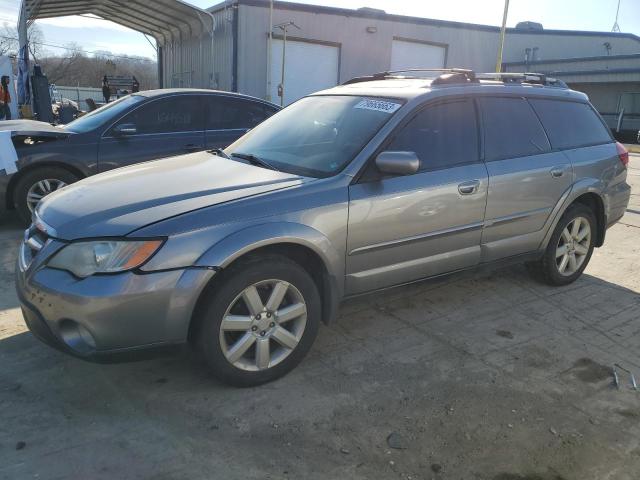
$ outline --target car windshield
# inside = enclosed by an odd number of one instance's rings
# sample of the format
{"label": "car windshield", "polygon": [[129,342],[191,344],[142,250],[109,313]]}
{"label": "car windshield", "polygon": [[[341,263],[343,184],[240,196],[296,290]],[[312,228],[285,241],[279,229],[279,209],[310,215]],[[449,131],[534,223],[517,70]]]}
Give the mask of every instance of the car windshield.
{"label": "car windshield", "polygon": [[321,178],[331,176],[342,170],[402,105],[401,100],[352,96],[312,96],[301,99],[268,119],[225,149],[226,154],[240,158],[250,156],[257,158],[279,170],[301,175]]}
{"label": "car windshield", "polygon": [[105,105],[67,124],[63,129],[76,133],[83,133],[88,132],[97,128],[128,110],[133,106],[143,101],[146,97],[139,95],[128,95]]}

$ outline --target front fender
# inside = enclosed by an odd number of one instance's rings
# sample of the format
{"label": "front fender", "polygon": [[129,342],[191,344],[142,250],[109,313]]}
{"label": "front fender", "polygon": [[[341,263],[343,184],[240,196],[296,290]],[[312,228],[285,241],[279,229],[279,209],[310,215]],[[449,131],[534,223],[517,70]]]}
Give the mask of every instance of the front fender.
{"label": "front fender", "polygon": [[195,262],[195,266],[224,269],[242,256],[260,248],[274,245],[293,244],[307,248],[317,256],[323,264],[326,271],[322,276],[322,298],[323,320],[328,323],[337,316],[338,307],[340,300],[344,294],[344,258],[325,235],[311,227],[301,224],[290,222],[275,222],[255,225],[239,230],[216,242]]}
{"label": "front fender", "polygon": [[262,247],[287,243],[300,245],[313,251],[323,262],[330,277],[334,279],[338,295],[343,296],[343,282],[338,280],[344,279],[344,258],[325,235],[311,227],[301,224],[290,222],[277,222],[254,225],[237,231],[213,244],[196,262],[195,266],[226,268],[235,260],[252,251]]}

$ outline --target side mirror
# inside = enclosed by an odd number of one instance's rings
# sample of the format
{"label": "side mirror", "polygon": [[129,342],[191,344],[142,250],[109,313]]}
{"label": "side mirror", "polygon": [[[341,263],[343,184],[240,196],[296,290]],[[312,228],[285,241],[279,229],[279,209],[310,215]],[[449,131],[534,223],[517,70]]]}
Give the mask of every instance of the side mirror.
{"label": "side mirror", "polygon": [[419,170],[420,164],[420,160],[414,152],[400,151],[385,151],[378,155],[375,161],[377,167],[380,172],[393,175],[410,175],[414,174]]}
{"label": "side mirror", "polygon": [[135,125],[136,124],[121,124],[114,127],[113,132],[115,136],[128,136],[137,134],[137,129]]}

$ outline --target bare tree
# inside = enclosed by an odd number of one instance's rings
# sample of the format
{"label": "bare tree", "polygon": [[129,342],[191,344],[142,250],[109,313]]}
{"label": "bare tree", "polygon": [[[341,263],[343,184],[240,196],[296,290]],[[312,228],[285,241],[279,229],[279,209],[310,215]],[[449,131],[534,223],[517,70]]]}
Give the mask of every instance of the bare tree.
{"label": "bare tree", "polygon": [[[17,28],[5,22],[0,29],[0,55],[6,55],[13,56],[18,54],[19,45]],[[29,42],[29,46],[30,54],[37,63],[38,58],[44,53],[44,37],[42,32],[36,24],[31,24],[28,29],[27,37]]]}
{"label": "bare tree", "polygon": [[66,47],[66,53],[62,56],[49,56],[42,58],[39,63],[47,76],[50,83],[58,84],[59,83],[67,85],[77,85],[81,76],[85,73],[83,67],[86,62],[86,58],[80,47],[77,43],[69,43]]}
{"label": "bare tree", "polygon": [[64,55],[54,56],[47,56],[40,59],[40,63],[50,82],[58,85],[71,86],[100,87],[104,75],[113,75],[134,76],[138,79],[141,89],[157,88],[157,65],[155,61],[141,57],[131,57],[120,55],[116,56],[108,52],[96,52],[90,56],[81,50],[77,44],[68,44]]}

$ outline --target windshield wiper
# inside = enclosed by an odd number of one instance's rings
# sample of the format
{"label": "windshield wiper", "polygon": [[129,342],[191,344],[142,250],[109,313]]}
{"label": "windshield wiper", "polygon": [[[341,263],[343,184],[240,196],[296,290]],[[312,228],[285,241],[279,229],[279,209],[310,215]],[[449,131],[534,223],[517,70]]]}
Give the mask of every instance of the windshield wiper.
{"label": "windshield wiper", "polygon": [[271,169],[272,170],[279,171],[278,169],[269,163],[257,156],[253,154],[241,153],[237,153],[235,152],[230,155],[233,157],[237,157],[249,161],[251,164],[265,168]]}
{"label": "windshield wiper", "polygon": [[223,149],[219,148],[217,148],[209,150],[209,153],[228,159],[230,159],[230,158]]}

